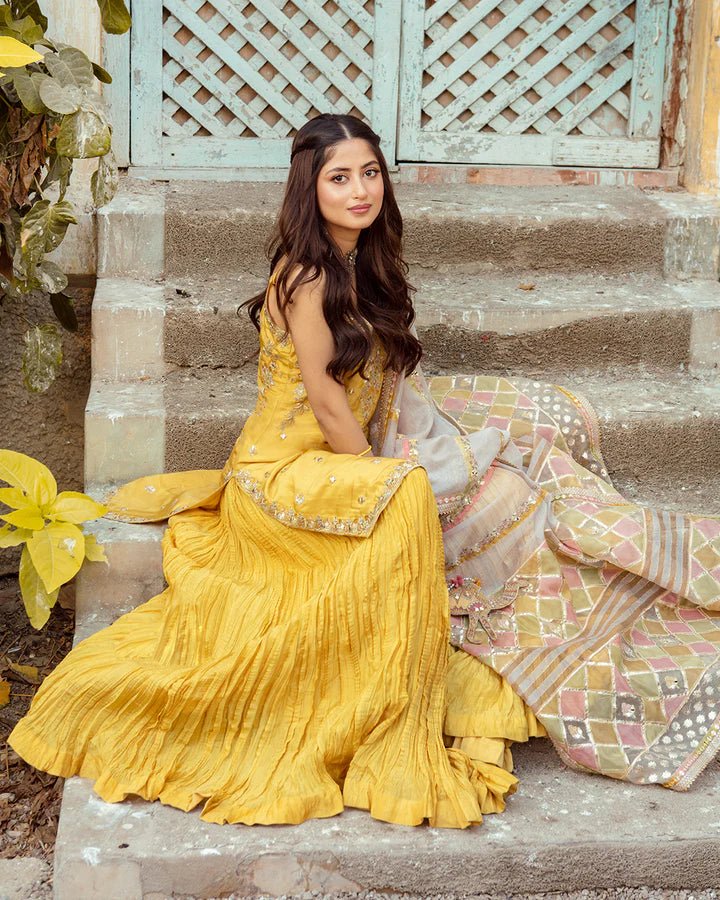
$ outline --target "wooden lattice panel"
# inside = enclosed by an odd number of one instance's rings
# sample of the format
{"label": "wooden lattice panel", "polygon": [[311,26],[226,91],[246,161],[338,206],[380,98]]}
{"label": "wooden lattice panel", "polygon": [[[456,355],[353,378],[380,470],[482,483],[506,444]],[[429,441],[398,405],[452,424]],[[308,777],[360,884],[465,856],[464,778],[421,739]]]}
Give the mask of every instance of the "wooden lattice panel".
{"label": "wooden lattice panel", "polygon": [[587,164],[656,165],[668,4],[651,0],[443,0],[426,0],[408,5],[403,38],[405,56],[412,55],[412,64],[403,69],[402,97],[405,102],[399,155],[430,159],[466,157],[466,161],[489,162],[560,163],[574,155]]}
{"label": "wooden lattice panel", "polygon": [[[399,48],[399,13],[382,15],[380,0],[150,0],[143,0],[140,12],[143,21],[137,41],[141,67],[158,72],[160,93],[152,101],[160,122],[154,125],[154,137],[161,141],[165,165],[286,165],[292,136],[310,118],[321,112],[349,113],[367,121],[388,140],[394,153],[394,116],[388,115],[387,102],[397,104],[397,76],[388,78],[388,71],[396,71]],[[147,59],[148,53],[160,54],[161,65]],[[394,45],[387,39],[395,31]],[[152,153],[148,145],[141,155]]]}

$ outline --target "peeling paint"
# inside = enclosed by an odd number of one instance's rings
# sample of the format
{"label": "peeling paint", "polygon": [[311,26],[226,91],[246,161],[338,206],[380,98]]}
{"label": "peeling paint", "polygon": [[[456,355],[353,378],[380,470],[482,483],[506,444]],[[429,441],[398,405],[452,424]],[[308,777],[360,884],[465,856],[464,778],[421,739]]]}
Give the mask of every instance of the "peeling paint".
{"label": "peeling paint", "polygon": [[661,165],[669,167],[681,165],[684,159],[685,147],[685,113],[684,106],[687,96],[687,75],[689,44],[689,28],[691,21],[689,10],[690,0],[674,0],[671,8],[670,25],[672,32],[667,61],[665,81],[665,94],[662,117]]}

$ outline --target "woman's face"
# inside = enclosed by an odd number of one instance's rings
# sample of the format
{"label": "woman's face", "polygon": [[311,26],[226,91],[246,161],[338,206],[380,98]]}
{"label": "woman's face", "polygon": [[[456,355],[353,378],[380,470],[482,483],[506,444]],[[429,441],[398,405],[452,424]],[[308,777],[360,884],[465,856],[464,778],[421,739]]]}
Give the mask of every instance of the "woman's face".
{"label": "woman's face", "polygon": [[[316,189],[319,208],[330,234],[344,251],[354,248],[360,231],[370,226],[380,212],[383,203],[384,189],[381,171],[372,146],[364,139],[353,138],[340,141],[329,152],[327,160],[319,172]],[[354,212],[353,207],[365,207]]]}

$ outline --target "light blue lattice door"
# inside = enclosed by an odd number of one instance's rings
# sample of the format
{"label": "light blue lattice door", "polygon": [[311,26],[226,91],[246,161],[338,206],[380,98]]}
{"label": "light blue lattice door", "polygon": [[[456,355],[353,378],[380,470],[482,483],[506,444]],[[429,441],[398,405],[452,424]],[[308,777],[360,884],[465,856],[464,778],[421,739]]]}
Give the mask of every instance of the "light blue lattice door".
{"label": "light blue lattice door", "polygon": [[320,112],[350,113],[366,119],[381,136],[388,161],[395,160],[397,100],[401,13],[401,0],[210,0],[137,0],[132,4],[130,164],[164,169],[201,168],[267,168],[288,166],[292,135],[312,116]]}
{"label": "light blue lattice door", "polygon": [[131,165],[167,171],[286,168],[293,133],[318,111],[351,113],[367,120],[381,136],[388,161],[542,165],[657,167],[669,0],[252,0],[134,0],[131,39]]}
{"label": "light blue lattice door", "polygon": [[496,164],[657,167],[659,159],[661,112],[669,0],[430,0],[406,0],[403,6],[402,61],[398,158],[412,160]]}

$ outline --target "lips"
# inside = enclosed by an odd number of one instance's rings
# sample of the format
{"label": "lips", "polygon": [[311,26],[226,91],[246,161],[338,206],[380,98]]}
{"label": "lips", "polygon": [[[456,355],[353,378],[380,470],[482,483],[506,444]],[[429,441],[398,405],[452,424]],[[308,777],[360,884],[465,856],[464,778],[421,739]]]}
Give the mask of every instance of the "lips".
{"label": "lips", "polygon": [[370,204],[366,204],[364,205],[360,205],[350,208],[352,212],[353,211],[365,211],[369,209],[370,208]]}

